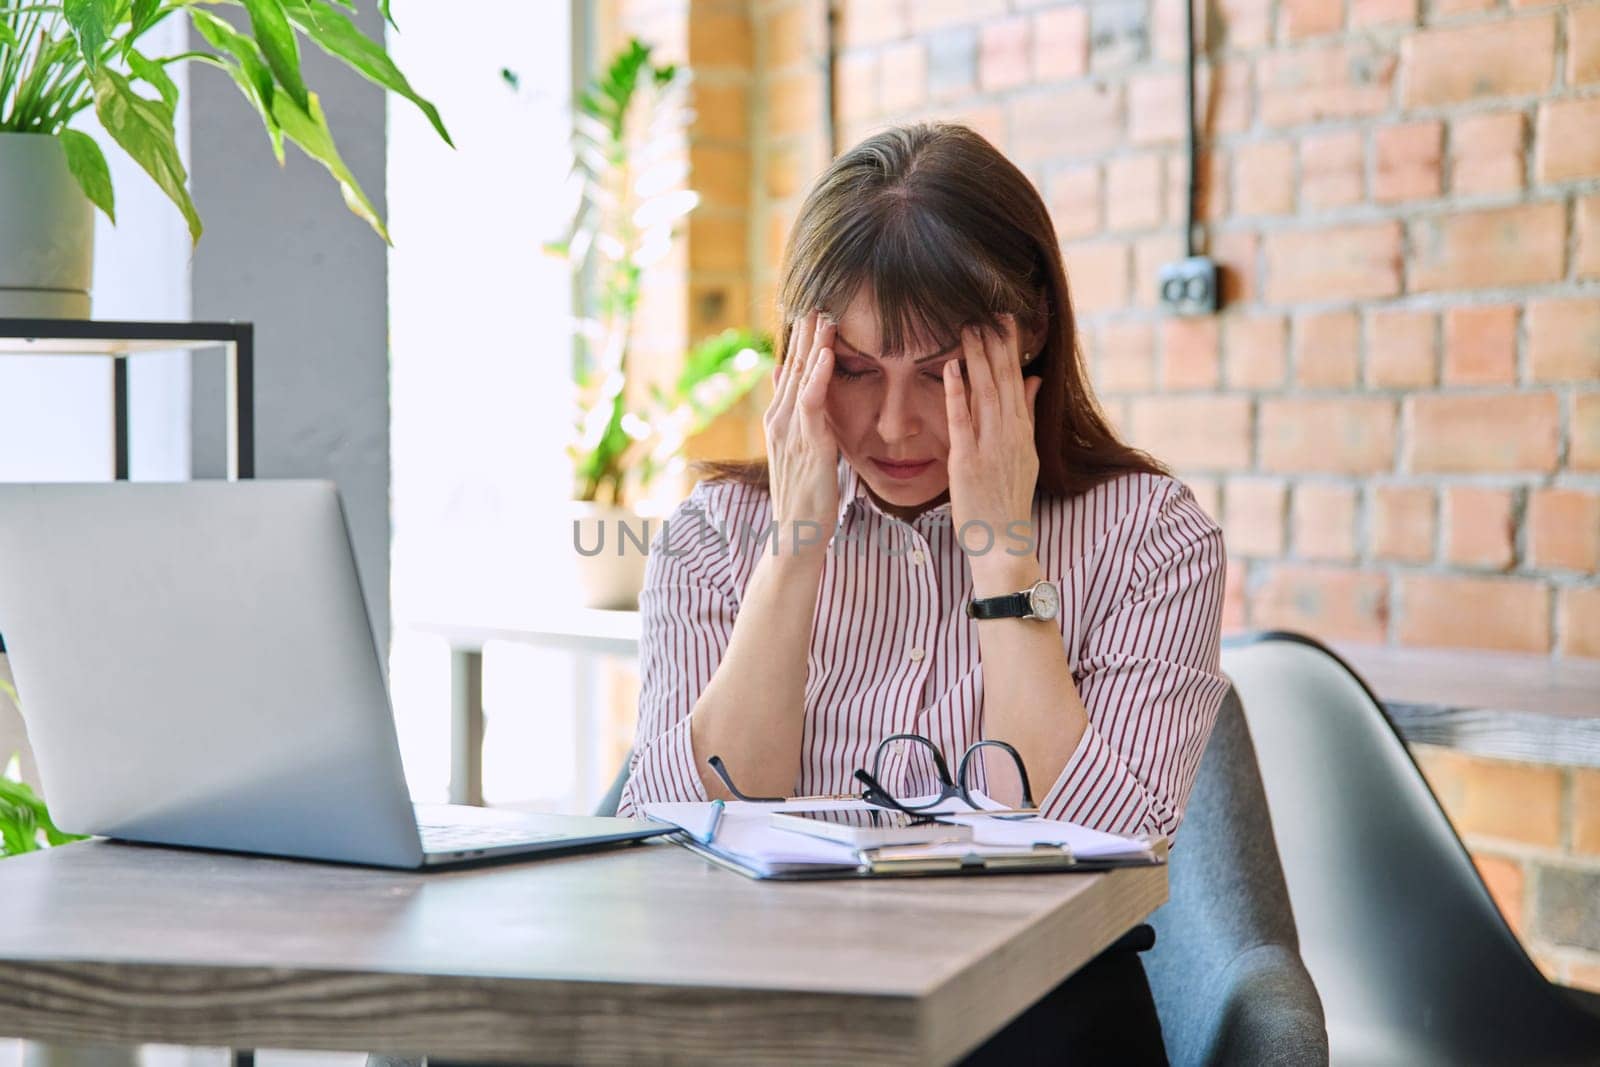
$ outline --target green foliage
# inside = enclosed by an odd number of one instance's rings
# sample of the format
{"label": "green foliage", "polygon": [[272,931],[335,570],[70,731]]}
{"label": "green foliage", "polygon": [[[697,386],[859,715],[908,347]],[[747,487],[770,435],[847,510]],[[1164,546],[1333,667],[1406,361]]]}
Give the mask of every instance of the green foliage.
{"label": "green foliage", "polygon": [[[0,0],[0,132],[43,134],[61,139],[71,173],[90,200],[115,222],[113,193],[108,167],[94,139],[67,127],[77,115],[92,108],[103,129],[139,164],[183,214],[193,241],[198,242],[203,228],[187,189],[187,176],[178,153],[175,120],[180,92],[166,69],[173,63],[191,60],[224,70],[260,117],[280,165],[286,138],[324,166],[337,183],[348,206],[388,242],[386,225],[341,158],[317,95],[303,82],[299,41],[304,38],[375,84],[412,102],[424,113],[444,141],[451,141],[435,107],[416,93],[379,43],[365,36],[342,8],[354,10],[354,0],[65,0],[54,2]],[[142,36],[172,16],[186,18],[212,50],[149,57],[136,46]],[[222,7],[240,9],[247,32],[209,9]],[[393,26],[387,0],[379,0],[378,11]]]}
{"label": "green foliage", "polygon": [[[698,345],[672,390],[628,388],[629,360],[645,268],[668,252],[680,221],[698,205],[698,194],[683,186],[687,170],[684,131],[694,115],[685,102],[690,72],[672,64],[656,64],[650,47],[634,37],[578,95],[574,108],[574,175],[580,187],[579,204],[566,237],[546,244],[546,251],[567,258],[578,274],[592,279],[572,371],[582,411],[571,448],[579,500],[621,503],[668,467],[684,439],[732,406],[771,366],[771,340],[734,330]],[[515,89],[519,83],[515,73],[502,70],[502,77]]]}
{"label": "green foliage", "polygon": [[[34,851],[40,848],[41,834],[46,845],[55,846],[83,839],[79,836],[62,833],[50,819],[44,803],[28,786],[18,780],[18,757],[13,753],[0,773],[0,857]],[[0,692],[16,703],[16,690],[7,682],[0,680]]]}

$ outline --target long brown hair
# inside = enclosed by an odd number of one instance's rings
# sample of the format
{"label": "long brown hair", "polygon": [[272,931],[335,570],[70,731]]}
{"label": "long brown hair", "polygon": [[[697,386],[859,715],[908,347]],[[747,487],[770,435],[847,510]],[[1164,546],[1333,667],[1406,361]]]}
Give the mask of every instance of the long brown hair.
{"label": "long brown hair", "polygon": [[[1044,329],[1043,346],[1024,371],[1043,378],[1036,404],[1035,441],[1040,461],[1038,492],[1070,498],[1125,472],[1165,473],[1157,460],[1119,440],[1095,400],[1082,359],[1063,262],[1048,211],[1033,185],[1003,154],[970,128],[946,122],[890,127],[867,138],[831,163],[807,195],[785,249],[779,287],[777,352],[782,360],[794,325],[811,308],[840,317],[863,285],[870,286],[882,325],[884,354],[904,354],[908,345],[929,342],[940,348],[969,324],[1000,330],[999,314],[1011,313],[1023,333]],[[701,475],[767,485],[767,463],[760,461],[699,463]]]}

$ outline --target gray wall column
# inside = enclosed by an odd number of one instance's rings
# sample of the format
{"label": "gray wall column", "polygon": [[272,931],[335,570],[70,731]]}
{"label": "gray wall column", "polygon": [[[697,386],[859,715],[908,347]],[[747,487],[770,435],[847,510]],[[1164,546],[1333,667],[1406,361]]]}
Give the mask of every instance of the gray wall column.
{"label": "gray wall column", "polygon": [[[260,120],[222,71],[197,66],[190,74],[190,166],[194,198],[206,230],[192,261],[193,315],[202,320],[244,319],[255,322],[257,475],[263,478],[331,478],[340,488],[379,648],[387,650],[389,618],[389,412],[386,247],[365,223],[349,212],[331,176],[292,145],[286,145],[286,167],[278,168]],[[304,81],[319,95],[343,158],[381,213],[385,212],[386,100],[379,90],[303,41]],[[223,384],[215,361],[196,359],[193,397],[195,477],[222,476]],[[382,39],[381,18],[365,4],[357,20],[368,35]]]}

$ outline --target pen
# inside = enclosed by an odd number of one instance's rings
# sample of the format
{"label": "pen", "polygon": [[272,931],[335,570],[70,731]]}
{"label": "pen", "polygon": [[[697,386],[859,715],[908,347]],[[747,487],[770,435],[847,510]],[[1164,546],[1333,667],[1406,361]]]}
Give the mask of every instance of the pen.
{"label": "pen", "polygon": [[708,845],[712,843],[724,811],[725,802],[719,797],[711,802],[712,808],[710,825],[703,835],[695,835],[697,840],[703,844]]}

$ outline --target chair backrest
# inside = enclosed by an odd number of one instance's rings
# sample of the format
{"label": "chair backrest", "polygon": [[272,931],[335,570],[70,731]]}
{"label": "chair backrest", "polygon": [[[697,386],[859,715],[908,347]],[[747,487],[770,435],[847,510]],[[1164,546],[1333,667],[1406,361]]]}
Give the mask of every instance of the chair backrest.
{"label": "chair backrest", "polygon": [[1600,1051],[1600,1025],[1542,978],[1504,921],[1453,829],[1376,699],[1353,671],[1327,649],[1298,635],[1274,634],[1226,645],[1221,662],[1238,690],[1254,741],[1305,960],[1323,999],[1335,1062],[1557,1062]]}
{"label": "chair backrest", "polygon": [[620,802],[620,798],[628,777],[632,759],[632,753],[631,748],[625,757],[615,778],[597,807],[595,815],[610,817],[615,815]]}
{"label": "chair backrest", "polygon": [[1326,1064],[1329,1051],[1320,1001],[1298,953],[1296,930],[1249,730],[1236,693],[1230,690],[1219,710],[1169,862],[1169,901],[1151,920],[1157,931],[1155,948],[1144,956],[1169,1055],[1174,1064],[1231,1063]]}

